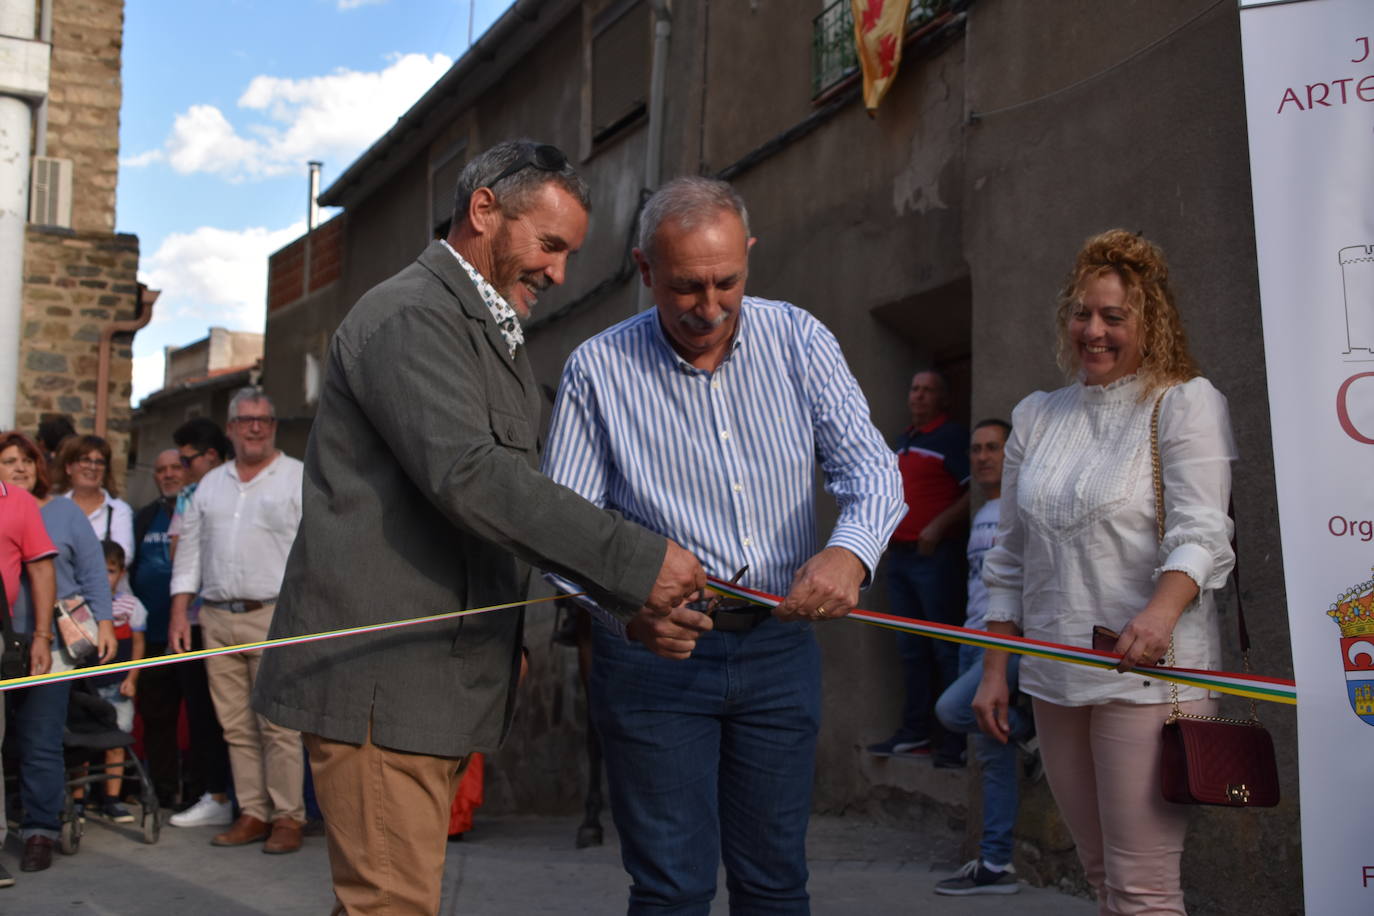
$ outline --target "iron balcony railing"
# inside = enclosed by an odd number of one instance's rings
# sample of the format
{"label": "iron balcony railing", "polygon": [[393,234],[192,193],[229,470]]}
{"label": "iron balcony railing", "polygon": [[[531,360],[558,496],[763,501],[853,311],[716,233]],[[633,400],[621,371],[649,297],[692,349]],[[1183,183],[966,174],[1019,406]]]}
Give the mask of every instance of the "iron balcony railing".
{"label": "iron balcony railing", "polygon": [[[813,19],[813,44],[812,93],[813,99],[857,72],[859,67],[855,46],[855,35],[851,0],[835,0]],[[945,11],[950,5],[949,0],[914,0],[906,28],[908,33],[924,25]]]}

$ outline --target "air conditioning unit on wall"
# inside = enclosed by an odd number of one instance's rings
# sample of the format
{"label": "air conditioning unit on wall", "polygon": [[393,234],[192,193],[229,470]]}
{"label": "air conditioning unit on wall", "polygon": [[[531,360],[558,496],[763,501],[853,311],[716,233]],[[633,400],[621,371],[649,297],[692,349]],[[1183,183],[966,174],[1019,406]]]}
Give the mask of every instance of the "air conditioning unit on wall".
{"label": "air conditioning unit on wall", "polygon": [[51,157],[34,157],[32,167],[29,222],[33,224],[71,228],[72,192],[72,176],[73,164],[71,160]]}

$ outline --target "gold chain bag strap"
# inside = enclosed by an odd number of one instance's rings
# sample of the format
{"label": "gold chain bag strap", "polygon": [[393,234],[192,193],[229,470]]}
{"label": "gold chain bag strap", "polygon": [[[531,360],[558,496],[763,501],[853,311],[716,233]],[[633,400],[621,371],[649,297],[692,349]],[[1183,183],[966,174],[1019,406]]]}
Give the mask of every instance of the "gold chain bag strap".
{"label": "gold chain bag strap", "polygon": [[[1274,747],[1270,733],[1258,720],[1255,700],[1251,699],[1249,719],[1191,715],[1180,710],[1177,684],[1171,682],[1172,711],[1162,728],[1161,788],[1164,799],[1173,803],[1233,807],[1273,807],[1279,802],[1279,786]],[[1150,429],[1157,538],[1162,543],[1165,532],[1164,492],[1159,443],[1159,419],[1164,393],[1154,403]],[[1241,605],[1238,569],[1233,568],[1236,584],[1238,626],[1245,671],[1249,672],[1249,640]],[[1171,635],[1166,664],[1175,665],[1174,642]]]}

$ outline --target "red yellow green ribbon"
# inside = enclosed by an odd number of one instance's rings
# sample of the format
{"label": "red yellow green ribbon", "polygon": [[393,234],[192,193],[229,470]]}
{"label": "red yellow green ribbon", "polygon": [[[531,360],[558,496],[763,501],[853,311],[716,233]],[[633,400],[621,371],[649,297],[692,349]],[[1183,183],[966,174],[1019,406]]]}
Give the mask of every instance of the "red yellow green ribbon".
{"label": "red yellow green ribbon", "polygon": [[[1000,650],[1102,669],[1115,669],[1121,659],[1120,655],[1017,636],[999,634],[952,625],[856,609],[847,618],[880,627],[983,648]],[[1253,699],[1296,705],[1297,693],[1294,681],[1252,674],[1161,666],[1141,665],[1132,670],[1165,680]],[[782,601],[780,597],[708,576],[708,588],[715,593],[772,608]]]}
{"label": "red yellow green ribbon", "polygon": [[[116,673],[210,657],[379,632],[537,604],[555,598],[551,596],[401,620],[213,648],[5,680],[0,680],[0,691]],[[991,633],[952,625],[856,609],[847,618],[875,626],[988,649],[995,649],[1107,670],[1116,668],[1120,655],[1028,638]],[[1294,681],[1252,674],[1161,666],[1140,666],[1133,670],[1169,681],[1254,699],[1296,705],[1298,699]],[[780,597],[708,576],[708,588],[715,593],[769,607],[780,604]]]}

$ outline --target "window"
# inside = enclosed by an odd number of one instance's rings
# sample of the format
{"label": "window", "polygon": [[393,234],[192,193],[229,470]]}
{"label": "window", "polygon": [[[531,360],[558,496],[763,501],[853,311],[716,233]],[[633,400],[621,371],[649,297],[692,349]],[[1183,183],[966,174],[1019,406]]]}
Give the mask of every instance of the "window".
{"label": "window", "polygon": [[822,12],[813,19],[813,43],[812,96],[818,96],[853,73],[857,72],[858,62],[855,46],[855,35],[850,0],[833,0]]}
{"label": "window", "polygon": [[646,112],[651,63],[650,4],[647,0],[619,0],[610,4],[593,19],[591,46],[591,137],[593,145],[599,144],[642,117]]}

